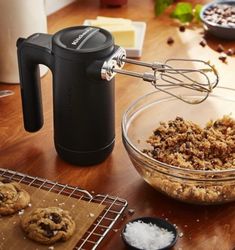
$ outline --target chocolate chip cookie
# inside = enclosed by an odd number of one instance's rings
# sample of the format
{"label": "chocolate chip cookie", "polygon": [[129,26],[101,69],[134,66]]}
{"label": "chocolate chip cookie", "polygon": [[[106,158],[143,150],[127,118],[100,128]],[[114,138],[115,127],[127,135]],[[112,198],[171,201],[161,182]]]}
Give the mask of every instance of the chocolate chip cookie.
{"label": "chocolate chip cookie", "polygon": [[27,215],[22,218],[21,225],[28,238],[43,244],[52,244],[58,241],[66,241],[71,237],[75,230],[75,223],[68,211],[62,209],[58,207],[49,207],[47,208],[38,208],[28,215]]}
{"label": "chocolate chip cookie", "polygon": [[19,184],[15,182],[11,182],[7,180],[1,180],[0,183],[0,215],[8,215],[13,214],[20,210],[24,208],[29,204],[30,200],[30,196]]}

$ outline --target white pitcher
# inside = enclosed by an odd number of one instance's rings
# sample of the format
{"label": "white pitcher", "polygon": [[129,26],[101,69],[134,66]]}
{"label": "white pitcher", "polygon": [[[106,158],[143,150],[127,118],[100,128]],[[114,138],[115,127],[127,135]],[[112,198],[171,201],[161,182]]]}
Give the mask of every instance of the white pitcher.
{"label": "white pitcher", "polygon": [[[44,3],[44,0],[0,0],[0,82],[5,83],[19,83],[19,78],[17,58],[16,41],[19,37],[27,37],[32,34],[38,32],[43,33],[47,33],[47,22]],[[41,68],[41,76],[46,73],[47,69],[46,67]]]}

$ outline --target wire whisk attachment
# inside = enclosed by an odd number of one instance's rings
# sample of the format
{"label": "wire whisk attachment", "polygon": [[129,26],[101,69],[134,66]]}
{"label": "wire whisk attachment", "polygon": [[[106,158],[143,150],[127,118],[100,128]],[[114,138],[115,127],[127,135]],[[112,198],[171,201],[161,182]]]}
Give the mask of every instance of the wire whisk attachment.
{"label": "wire whisk attachment", "polygon": [[[125,54],[122,53],[122,49],[108,61],[104,64],[102,69],[105,76],[113,77],[116,73],[126,75],[143,79],[145,81],[149,82],[157,89],[190,104],[197,104],[203,102],[217,85],[219,80],[218,74],[214,66],[209,63],[211,62],[195,59],[167,59],[164,63],[156,62],[150,63],[127,58]],[[175,94],[173,89],[171,92],[169,87],[182,87],[194,91],[202,93],[196,98],[189,99],[188,95],[185,97],[182,90],[182,95]],[[153,72],[142,72],[144,73],[130,71],[122,69],[125,63],[127,63],[149,68],[151,68]]]}

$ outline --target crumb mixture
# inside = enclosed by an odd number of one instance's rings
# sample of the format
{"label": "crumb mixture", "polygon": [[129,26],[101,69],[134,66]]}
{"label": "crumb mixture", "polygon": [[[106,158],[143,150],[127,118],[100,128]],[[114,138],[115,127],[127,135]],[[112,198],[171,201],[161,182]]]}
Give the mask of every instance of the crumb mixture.
{"label": "crumb mixture", "polygon": [[153,133],[147,141],[151,146],[153,148],[149,150],[145,149],[142,151],[157,160],[165,163],[183,168],[199,170],[222,170],[232,168],[235,166],[235,120],[229,116],[223,116],[222,118],[215,121],[209,121],[207,125],[203,128],[193,122],[185,120],[181,117],[177,117],[173,120],[166,122],[161,122],[159,127],[156,128]]}

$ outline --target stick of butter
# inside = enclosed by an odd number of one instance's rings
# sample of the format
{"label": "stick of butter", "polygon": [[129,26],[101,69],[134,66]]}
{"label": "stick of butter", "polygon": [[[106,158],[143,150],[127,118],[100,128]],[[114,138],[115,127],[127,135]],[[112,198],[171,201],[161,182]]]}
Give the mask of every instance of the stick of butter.
{"label": "stick of butter", "polygon": [[128,48],[135,47],[136,35],[135,28],[130,19],[120,18],[116,18],[99,16],[94,20],[90,20],[90,25],[93,26],[99,27],[107,30],[113,35],[115,43],[116,44],[123,47]]}

